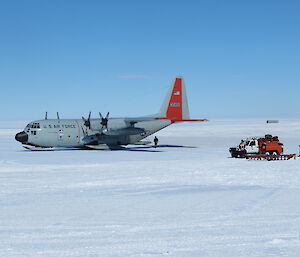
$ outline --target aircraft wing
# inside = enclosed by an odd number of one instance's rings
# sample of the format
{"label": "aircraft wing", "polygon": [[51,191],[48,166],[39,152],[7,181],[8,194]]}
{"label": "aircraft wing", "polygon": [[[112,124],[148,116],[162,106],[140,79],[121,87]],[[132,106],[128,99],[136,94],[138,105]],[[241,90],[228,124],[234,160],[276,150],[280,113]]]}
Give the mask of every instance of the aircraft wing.
{"label": "aircraft wing", "polygon": [[148,117],[144,117],[142,118],[125,118],[123,119],[127,127],[120,128],[116,129],[109,129],[105,131],[102,131],[103,134],[109,136],[115,136],[134,135],[141,134],[145,133],[145,129],[136,127],[133,125],[139,122],[156,120],[154,119],[156,118]]}

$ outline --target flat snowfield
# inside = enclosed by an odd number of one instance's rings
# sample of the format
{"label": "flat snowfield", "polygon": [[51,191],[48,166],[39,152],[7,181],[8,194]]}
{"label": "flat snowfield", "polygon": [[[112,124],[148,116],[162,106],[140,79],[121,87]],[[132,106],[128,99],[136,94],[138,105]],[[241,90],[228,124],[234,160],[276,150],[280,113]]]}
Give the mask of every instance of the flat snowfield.
{"label": "flat snowfield", "polygon": [[154,148],[131,148],[132,151],[61,151],[33,152],[23,149],[20,143],[14,141],[14,135],[25,127],[26,123],[0,123],[0,257],[78,257],[117,256],[144,257],[148,256],[205,257],[235,257],[300,256],[300,159],[284,161],[259,161],[229,158],[228,147],[237,145],[242,137],[270,134],[277,135],[284,144],[286,153],[297,153],[300,142],[300,120],[280,120],[280,124],[266,124],[264,120],[217,120],[203,123],[185,123],[172,125],[156,134],[162,147]]}

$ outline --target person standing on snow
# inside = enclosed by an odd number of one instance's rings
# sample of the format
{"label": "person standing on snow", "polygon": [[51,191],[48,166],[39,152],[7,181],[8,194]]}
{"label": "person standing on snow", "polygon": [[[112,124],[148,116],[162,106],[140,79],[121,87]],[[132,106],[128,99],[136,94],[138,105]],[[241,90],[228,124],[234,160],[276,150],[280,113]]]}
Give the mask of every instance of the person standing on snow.
{"label": "person standing on snow", "polygon": [[154,142],[155,148],[157,146],[158,142],[159,141],[157,137],[155,135]]}

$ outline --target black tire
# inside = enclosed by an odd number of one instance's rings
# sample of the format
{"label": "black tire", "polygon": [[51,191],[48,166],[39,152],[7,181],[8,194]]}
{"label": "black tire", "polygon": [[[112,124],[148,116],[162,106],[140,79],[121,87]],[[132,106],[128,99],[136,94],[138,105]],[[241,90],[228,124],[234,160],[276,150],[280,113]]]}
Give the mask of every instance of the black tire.
{"label": "black tire", "polygon": [[244,149],[242,152],[241,150],[239,157],[241,158],[245,158],[246,152]]}
{"label": "black tire", "polygon": [[245,157],[246,152],[244,151],[246,150],[241,150],[234,148],[230,148],[229,151],[231,154],[232,158],[241,158]]}

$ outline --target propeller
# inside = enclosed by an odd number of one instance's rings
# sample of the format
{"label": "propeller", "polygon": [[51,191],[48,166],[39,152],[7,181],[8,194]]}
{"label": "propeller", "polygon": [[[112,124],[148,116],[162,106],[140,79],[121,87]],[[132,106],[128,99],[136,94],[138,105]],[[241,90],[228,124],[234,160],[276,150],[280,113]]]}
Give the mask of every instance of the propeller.
{"label": "propeller", "polygon": [[83,122],[84,120],[84,125],[90,129],[91,129],[90,116],[91,118],[91,113],[90,111],[87,119],[85,119],[82,115]]}
{"label": "propeller", "polygon": [[109,112],[106,114],[105,119],[99,111],[99,115],[101,119],[100,125],[101,123],[102,127],[102,128],[106,128],[107,129],[108,120],[109,116]]}

